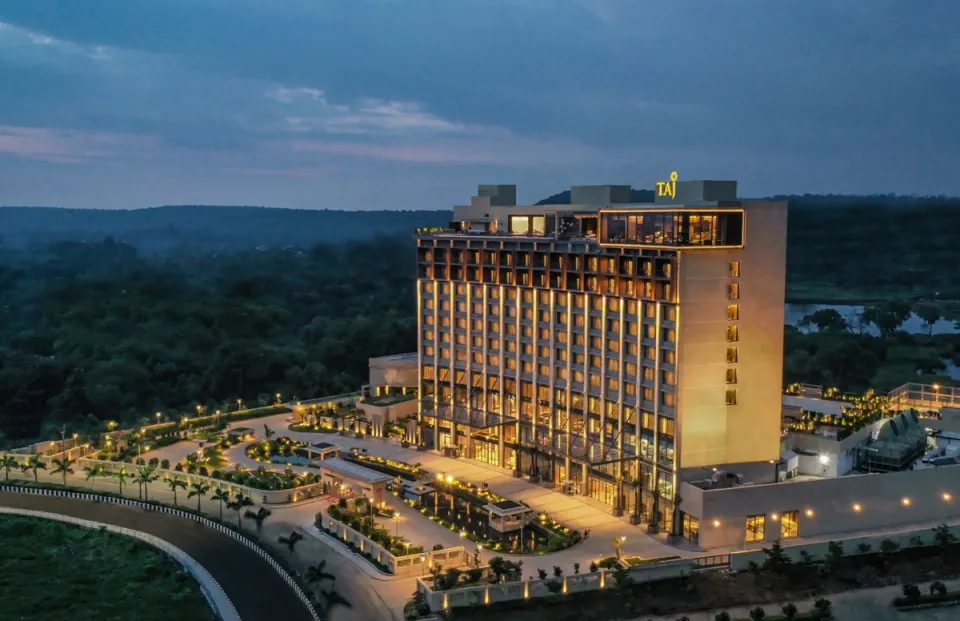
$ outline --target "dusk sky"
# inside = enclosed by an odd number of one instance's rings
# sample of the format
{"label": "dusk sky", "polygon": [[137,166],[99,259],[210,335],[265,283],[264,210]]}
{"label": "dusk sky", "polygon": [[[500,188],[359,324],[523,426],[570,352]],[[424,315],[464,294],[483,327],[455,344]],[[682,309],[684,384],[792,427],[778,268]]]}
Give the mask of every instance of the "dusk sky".
{"label": "dusk sky", "polygon": [[446,209],[469,201],[478,183],[516,183],[520,202],[532,202],[575,184],[627,183],[647,189],[676,169],[682,179],[739,179],[741,196],[804,192],[960,194],[960,0],[842,0],[3,0],[0,4],[0,204],[123,208],[171,204],[214,204],[357,209]]}

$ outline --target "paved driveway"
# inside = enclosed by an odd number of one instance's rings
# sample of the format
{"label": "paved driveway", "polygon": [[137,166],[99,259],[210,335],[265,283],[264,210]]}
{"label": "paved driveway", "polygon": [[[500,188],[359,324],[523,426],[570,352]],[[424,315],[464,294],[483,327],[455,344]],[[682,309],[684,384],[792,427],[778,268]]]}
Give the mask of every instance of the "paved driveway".
{"label": "paved driveway", "polygon": [[[51,512],[128,528],[151,534],[167,541],[187,553],[208,570],[219,583],[244,621],[282,619],[286,621],[310,621],[312,617],[286,584],[264,560],[243,545],[224,535],[191,520],[112,504],[62,498],[11,493],[0,493],[0,505]],[[135,611],[131,611],[131,618],[135,617]]]}

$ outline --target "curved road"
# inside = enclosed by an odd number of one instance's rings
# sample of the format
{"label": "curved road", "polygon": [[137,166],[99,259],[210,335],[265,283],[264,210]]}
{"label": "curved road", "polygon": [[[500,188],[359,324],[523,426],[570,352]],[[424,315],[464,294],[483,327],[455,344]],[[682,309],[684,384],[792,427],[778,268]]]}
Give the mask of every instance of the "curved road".
{"label": "curved road", "polygon": [[49,512],[116,525],[148,533],[163,539],[187,553],[210,572],[219,583],[244,621],[282,619],[286,621],[313,621],[310,613],[270,565],[248,548],[225,535],[191,520],[125,506],[64,498],[0,492],[0,505]]}

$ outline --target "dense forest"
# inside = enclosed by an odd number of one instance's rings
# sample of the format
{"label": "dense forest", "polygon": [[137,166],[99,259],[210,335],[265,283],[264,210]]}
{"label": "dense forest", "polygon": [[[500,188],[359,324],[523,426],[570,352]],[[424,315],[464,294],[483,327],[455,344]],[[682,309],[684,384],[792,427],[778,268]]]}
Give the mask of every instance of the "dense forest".
{"label": "dense forest", "polygon": [[220,407],[223,400],[252,400],[275,391],[301,398],[356,390],[366,374],[368,356],[414,350],[416,344],[413,243],[408,238],[381,238],[348,244],[322,244],[306,250],[239,251],[226,254],[145,259],[131,246],[109,239],[96,243],[60,242],[39,251],[6,250],[0,261],[0,430],[9,438],[49,437],[52,429],[62,421],[75,421],[90,413],[99,419],[134,421],[153,412],[200,403]]}
{"label": "dense forest", "polygon": [[[188,408],[195,404],[218,406],[241,397],[249,403],[277,391],[302,398],[354,390],[365,380],[369,356],[414,350],[416,341],[412,229],[448,222],[450,212],[305,212],[251,208],[162,208],[137,212],[90,212],[37,210],[0,208],[0,223],[5,236],[0,251],[0,432],[10,439],[49,437],[63,421],[75,426],[111,419],[133,422],[156,411]],[[830,197],[791,197],[788,249],[788,299],[835,303],[846,300],[874,302],[874,325],[892,325],[891,317],[934,304],[942,316],[958,320],[960,233],[955,225],[960,202],[950,199],[834,203]],[[943,371],[945,361],[960,364],[960,336],[907,335],[894,328],[875,336],[821,314],[808,322],[823,329],[787,329],[784,380],[830,384],[846,389],[887,388],[917,376]]]}

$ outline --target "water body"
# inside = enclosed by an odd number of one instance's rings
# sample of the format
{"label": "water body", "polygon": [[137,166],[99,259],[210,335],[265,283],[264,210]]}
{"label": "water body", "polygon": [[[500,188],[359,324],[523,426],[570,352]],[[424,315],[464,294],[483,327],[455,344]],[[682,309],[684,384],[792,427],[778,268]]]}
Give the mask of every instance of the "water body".
{"label": "water body", "polygon": [[[849,323],[863,311],[864,306],[846,305],[791,304],[785,304],[785,321],[787,325],[797,326],[804,316],[822,309],[836,309]],[[912,314],[901,326],[900,329],[911,334],[927,334],[930,328],[916,314]],[[955,321],[947,320],[941,318],[933,326],[932,334],[956,334],[960,332],[955,326]],[[879,334],[877,328],[871,324],[867,327],[866,332],[875,335]]]}
{"label": "water body", "polygon": [[289,456],[273,455],[269,458],[272,463],[285,464],[290,464],[302,466],[307,466],[310,464],[310,460],[304,457],[298,456]]}

